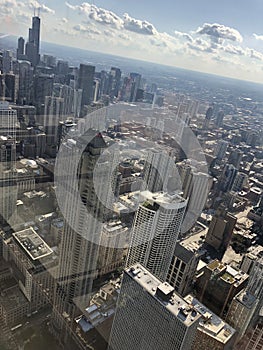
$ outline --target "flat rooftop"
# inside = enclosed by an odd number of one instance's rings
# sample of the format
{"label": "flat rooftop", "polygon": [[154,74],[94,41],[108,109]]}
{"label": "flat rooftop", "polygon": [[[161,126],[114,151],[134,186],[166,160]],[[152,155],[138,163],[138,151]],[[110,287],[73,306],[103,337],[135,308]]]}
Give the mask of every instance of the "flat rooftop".
{"label": "flat rooftop", "polygon": [[180,209],[185,207],[187,203],[187,200],[185,199],[177,192],[170,194],[163,192],[159,192],[153,193],[149,191],[143,191],[140,193],[140,197],[139,201],[141,202],[145,201],[152,205],[156,204],[164,208],[169,209]]}
{"label": "flat rooftop", "polygon": [[[188,327],[194,323],[202,317],[195,309],[195,308],[177,294],[174,292],[174,288],[167,283],[168,282],[163,283],[153,275],[145,268],[139,264],[135,264],[135,265],[125,270],[127,274],[141,286],[167,310],[180,320],[182,324]],[[163,294],[163,298],[159,297]]]}
{"label": "flat rooftop", "polygon": [[225,269],[225,265],[221,262],[219,260],[215,260],[213,261],[207,265],[207,268],[213,271],[215,270],[219,272]]}
{"label": "flat rooftop", "polygon": [[243,305],[247,307],[249,309],[253,308],[257,300],[256,297],[251,294],[247,291],[245,290],[243,290],[235,297],[237,301],[238,301]]}
{"label": "flat rooftop", "polygon": [[207,334],[218,341],[224,344],[228,342],[232,338],[236,331],[235,329],[230,326],[225,322],[196,299],[193,296],[189,295],[183,299],[188,303],[194,306],[195,309],[202,315],[202,319],[200,320],[198,330]]}
{"label": "flat rooftop", "polygon": [[42,258],[46,257],[52,254],[53,252],[51,249],[45,242],[36,232],[32,227],[31,227],[21,231],[13,233],[13,236],[18,243],[22,248],[30,257],[33,260],[38,260]]}

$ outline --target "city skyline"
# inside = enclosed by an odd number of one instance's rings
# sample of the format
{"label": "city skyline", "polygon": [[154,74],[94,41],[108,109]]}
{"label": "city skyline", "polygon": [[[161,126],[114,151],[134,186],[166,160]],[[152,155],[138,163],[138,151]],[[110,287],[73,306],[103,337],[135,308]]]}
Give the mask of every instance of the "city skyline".
{"label": "city skyline", "polygon": [[[0,29],[3,34],[18,35],[24,33],[30,22],[31,15],[40,8],[43,27],[42,41],[57,43],[84,49],[148,61],[194,70],[246,80],[261,82],[263,77],[263,34],[257,19],[263,9],[263,5],[257,0],[253,0],[248,7],[242,0],[237,9],[233,1],[228,4],[228,8],[220,4],[212,4],[205,0],[197,5],[193,1],[186,3],[174,4],[169,1],[165,6],[158,0],[152,7],[147,1],[136,7],[128,0],[121,4],[111,1],[104,3],[98,0],[92,3],[73,0],[68,2],[60,1],[55,4],[49,0],[44,2],[28,1],[22,3],[17,0],[1,0],[2,12],[2,22]],[[252,21],[244,20],[247,15],[248,10]],[[235,11],[235,16],[231,15]]]}
{"label": "city skyline", "polygon": [[[13,15],[28,7],[33,12],[28,31],[20,30],[18,34],[0,42],[0,334],[0,350],[40,349],[65,350],[223,350],[259,350],[263,348],[262,318],[263,312],[263,136],[262,127],[263,103],[261,85],[124,58],[44,43],[42,35],[48,34],[46,13],[53,16],[64,11],[53,10],[49,3],[23,2],[16,0],[0,0],[0,6],[4,1]],[[133,41],[148,44],[138,38],[159,39],[162,32],[149,22],[137,20],[138,16],[128,9],[129,0],[125,2],[127,14],[122,16],[87,3],[77,6],[74,0],[66,5],[68,13],[85,13],[94,22],[134,36]],[[206,50],[207,56],[230,42],[240,46],[244,36],[232,28],[207,23],[195,33],[181,32],[181,39],[193,44],[194,34],[209,38],[212,50]],[[152,16],[159,6],[145,8],[145,2],[139,15]],[[63,16],[65,27],[70,22]],[[101,39],[102,29],[96,34]]]}

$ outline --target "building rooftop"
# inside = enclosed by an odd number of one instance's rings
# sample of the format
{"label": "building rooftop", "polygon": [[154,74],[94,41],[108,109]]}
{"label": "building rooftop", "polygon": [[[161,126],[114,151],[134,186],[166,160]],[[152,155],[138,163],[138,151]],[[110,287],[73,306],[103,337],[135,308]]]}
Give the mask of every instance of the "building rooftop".
{"label": "building rooftop", "polygon": [[211,270],[215,273],[219,275],[219,276],[223,281],[227,283],[232,284],[236,287],[243,283],[249,276],[241,270],[237,270],[232,267],[228,264],[223,263],[218,260],[215,260],[208,264],[207,263],[207,268]]}
{"label": "building rooftop", "polygon": [[153,208],[154,211],[157,205],[166,209],[180,209],[185,207],[187,203],[187,199],[186,201],[178,192],[171,194],[160,192],[153,193],[149,191],[142,191],[140,194],[139,202],[144,202],[144,206],[148,205],[149,209]]}
{"label": "building rooftop", "polygon": [[32,227],[31,227],[22,231],[13,233],[13,236],[18,243],[22,248],[30,257],[33,260],[38,260],[47,256],[51,255],[53,252],[51,249],[45,242],[36,232]]}
{"label": "building rooftop", "polygon": [[128,269],[126,269],[126,273],[134,280],[146,290],[150,295],[161,303],[166,310],[170,312],[180,320],[185,326],[189,327],[201,317],[200,315],[190,303],[188,303],[177,294],[174,292],[174,288],[167,283],[168,282],[163,283],[153,275],[140,264],[136,264]]}
{"label": "building rooftop", "polygon": [[250,309],[255,305],[256,301],[257,300],[255,296],[254,296],[244,289],[235,297],[235,299],[245,306]]}
{"label": "building rooftop", "polygon": [[228,342],[236,332],[235,329],[230,326],[201,303],[191,295],[188,295],[184,300],[188,303],[194,306],[195,309],[202,315],[202,319],[200,321],[198,329],[203,332],[207,334],[218,341],[224,344]]}
{"label": "building rooftop", "polygon": [[249,248],[248,249],[248,253],[246,255],[251,259],[255,260],[255,259],[263,256],[263,247],[260,245],[256,246],[253,246]]}
{"label": "building rooftop", "polygon": [[215,260],[213,261],[207,265],[207,268],[213,271],[216,270],[219,272],[224,270],[225,269],[225,265],[218,260]]}
{"label": "building rooftop", "polygon": [[0,294],[0,302],[2,307],[6,310],[12,310],[16,308],[21,307],[24,305],[29,303],[28,301],[22,292],[19,286],[13,277],[9,278],[1,281]]}

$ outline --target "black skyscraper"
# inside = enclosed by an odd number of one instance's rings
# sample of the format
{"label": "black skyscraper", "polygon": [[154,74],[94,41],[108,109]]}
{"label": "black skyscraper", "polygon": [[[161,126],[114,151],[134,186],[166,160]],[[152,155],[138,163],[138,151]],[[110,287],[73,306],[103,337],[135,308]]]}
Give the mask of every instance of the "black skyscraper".
{"label": "black skyscraper", "polygon": [[35,15],[32,19],[32,28],[29,28],[29,39],[26,45],[26,55],[28,59],[32,64],[35,68],[37,66],[40,60],[39,50],[40,44],[40,18],[36,16]]}
{"label": "black skyscraper", "polygon": [[83,90],[82,97],[81,106],[88,105],[93,101],[93,84],[95,71],[95,67],[90,65],[80,64],[79,75],[78,84],[78,88]]}
{"label": "black skyscraper", "polygon": [[17,59],[20,60],[24,59],[24,53],[25,45],[25,41],[23,37],[20,37],[18,40],[17,56]]}

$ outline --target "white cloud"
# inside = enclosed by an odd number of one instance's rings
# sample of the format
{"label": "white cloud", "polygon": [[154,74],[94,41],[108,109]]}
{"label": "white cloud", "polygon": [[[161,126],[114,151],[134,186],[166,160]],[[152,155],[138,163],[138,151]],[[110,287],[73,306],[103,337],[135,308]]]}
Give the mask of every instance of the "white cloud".
{"label": "white cloud", "polygon": [[28,2],[29,8],[34,9],[38,9],[36,10],[40,9],[43,13],[54,14],[55,14],[55,11],[44,4],[40,4],[38,1],[32,0]]}
{"label": "white cloud", "polygon": [[253,35],[255,39],[262,41],[263,41],[263,35],[258,35],[254,33]]}
{"label": "white cloud", "polygon": [[67,2],[65,3],[68,8],[72,10],[76,10],[80,7],[79,6],[75,6],[70,4]]}
{"label": "white cloud", "polygon": [[[48,15],[43,18],[50,26],[46,26],[46,40],[66,43],[68,36],[72,38],[73,46],[90,46],[94,44],[97,50],[124,55],[130,55],[130,57],[153,60],[157,62],[181,66],[185,68],[213,71],[214,67],[223,73],[229,70],[230,74],[240,69],[244,73],[248,66],[255,72],[260,71],[263,61],[263,54],[257,50],[246,46],[241,35],[238,30],[221,24],[213,23],[205,23],[196,30],[188,32],[174,31],[169,33],[161,32],[150,22],[132,17],[127,13],[120,15],[108,10],[86,2],[76,6],[66,2],[67,8],[75,12],[76,16],[71,15],[67,18],[52,15],[56,12],[39,0],[0,0],[0,6],[1,10],[0,19],[5,24],[5,28],[15,28],[15,24],[27,24],[28,28],[33,13],[32,8],[39,8]],[[263,35],[254,34],[254,40],[263,41]],[[143,36],[143,40],[139,39],[139,35]],[[53,32],[57,33],[55,37]]]}
{"label": "white cloud", "polygon": [[263,61],[263,54],[253,49],[251,49],[247,48],[247,55],[251,58],[257,59],[258,60]]}
{"label": "white cloud", "polygon": [[22,2],[15,0],[0,0],[0,4],[1,14],[4,15],[2,14],[10,15],[14,13],[14,9],[19,8],[21,8],[25,6],[26,5]]}
{"label": "white cloud", "polygon": [[158,32],[157,31],[154,26],[150,23],[146,21],[139,20],[131,17],[126,13],[123,16],[124,20],[123,24],[124,28],[130,31],[135,32],[141,34],[150,35],[154,35]]}
{"label": "white cloud", "polygon": [[132,41],[132,38],[128,35],[124,33],[119,33],[118,36],[119,38],[125,40],[127,42],[128,41]]}
{"label": "white cloud", "polygon": [[18,10],[20,11],[16,12],[16,17],[18,20],[20,22],[26,25],[26,24],[30,23],[30,20],[32,16],[26,12],[24,11],[22,11]]}
{"label": "white cloud", "polygon": [[241,47],[240,46],[236,46],[229,44],[225,46],[222,46],[222,48],[226,53],[235,55],[244,56],[246,55],[246,50],[245,50]]}
{"label": "white cloud", "polygon": [[193,42],[194,39],[193,38],[190,34],[178,31],[174,31],[174,33],[175,37],[181,39],[185,39],[186,41]]}
{"label": "white cloud", "polygon": [[[55,11],[49,7],[44,4],[40,4],[37,0],[27,0],[23,1],[19,0],[0,0],[0,25],[5,22],[5,31],[8,27],[13,32],[12,26],[18,29],[19,25],[28,26],[30,25],[32,16],[33,14],[33,10],[41,10],[39,11],[48,15],[54,15]],[[21,32],[16,34],[21,35]]]}
{"label": "white cloud", "polygon": [[210,43],[205,40],[204,40],[201,38],[197,38],[190,42],[189,42],[186,44],[188,48],[189,48],[192,50],[201,52],[210,53],[214,52],[215,50],[211,45]]}
{"label": "white cloud", "polygon": [[222,40],[230,40],[236,42],[240,42],[244,41],[240,33],[235,29],[221,24],[213,23],[215,24],[205,23],[202,26],[197,29],[196,34],[205,35],[209,36],[211,40],[217,43],[222,42]]}
{"label": "white cloud", "polygon": [[14,0],[0,0],[0,3],[1,7],[20,7],[20,6],[24,7],[24,6],[23,2],[18,1]]}
{"label": "white cloud", "polygon": [[87,33],[92,34],[98,35],[102,33],[99,30],[88,27],[81,24],[78,24],[74,26],[73,29],[79,32]]}
{"label": "white cloud", "polygon": [[89,19],[99,23],[103,25],[109,25],[114,27],[119,28],[123,26],[123,20],[118,16],[111,11],[107,10],[85,2],[80,5],[73,6],[67,2],[66,1],[66,6],[71,9],[74,10],[78,10],[80,14],[85,14],[88,18]]}
{"label": "white cloud", "polygon": [[109,26],[113,28],[120,29],[125,29],[128,31],[134,32],[145,35],[154,35],[158,32],[153,25],[147,21],[133,18],[126,13],[121,17],[113,12],[106,9],[97,7],[96,5],[90,4],[85,2],[80,5],[72,5],[66,1],[66,5],[69,9],[77,11],[81,14],[85,14],[88,19],[98,23],[101,25]]}

